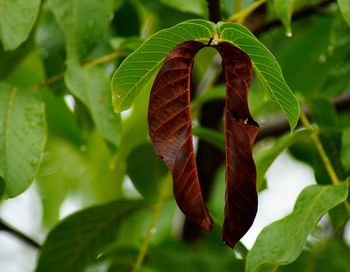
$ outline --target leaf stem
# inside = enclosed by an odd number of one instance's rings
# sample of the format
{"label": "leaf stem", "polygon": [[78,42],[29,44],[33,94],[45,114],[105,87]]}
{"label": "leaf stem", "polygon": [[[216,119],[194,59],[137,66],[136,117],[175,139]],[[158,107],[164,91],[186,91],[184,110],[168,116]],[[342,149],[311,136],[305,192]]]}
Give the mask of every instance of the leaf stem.
{"label": "leaf stem", "polygon": [[234,7],[235,13],[238,13],[242,8],[242,1],[240,0],[234,0]]}
{"label": "leaf stem", "polygon": [[164,183],[163,184],[161,192],[159,196],[158,200],[153,207],[152,212],[151,220],[149,225],[144,239],[134,265],[132,272],[139,272],[142,266],[143,262],[148,250],[150,241],[154,232],[154,230],[158,221],[161,211],[164,205],[164,203],[168,196],[168,190],[169,184],[171,180],[171,176],[169,174],[165,179]]}
{"label": "leaf stem", "polygon": [[[111,61],[125,55],[125,53],[120,51],[116,51],[111,53],[92,60],[88,61],[83,64],[82,65],[83,68],[87,68],[97,66]],[[63,79],[64,77],[64,73],[60,73],[33,85],[32,88],[35,89],[40,89],[53,84]]]}
{"label": "leaf stem", "polygon": [[215,23],[220,22],[218,21],[222,20],[222,16],[220,4],[220,0],[207,0],[209,17],[209,20]]}
{"label": "leaf stem", "polygon": [[242,23],[250,14],[264,3],[267,1],[265,0],[259,0],[254,2],[246,8],[242,10],[235,8],[236,12],[231,16],[229,17],[227,21],[232,22]]}
{"label": "leaf stem", "polygon": [[[310,136],[311,140],[313,141],[318,152],[320,156],[326,170],[331,180],[334,185],[339,185],[341,182],[338,177],[325,150],[320,140],[316,131],[312,126],[310,122],[307,117],[303,111],[301,111],[300,115],[300,119],[305,128],[311,130],[312,132]],[[350,207],[349,203],[345,199],[344,204],[346,210],[350,217]]]}
{"label": "leaf stem", "polygon": [[4,220],[0,219],[0,231],[4,231],[9,233],[18,239],[25,242],[26,243],[37,249],[41,249],[41,245],[37,242],[22,232],[6,223]]}

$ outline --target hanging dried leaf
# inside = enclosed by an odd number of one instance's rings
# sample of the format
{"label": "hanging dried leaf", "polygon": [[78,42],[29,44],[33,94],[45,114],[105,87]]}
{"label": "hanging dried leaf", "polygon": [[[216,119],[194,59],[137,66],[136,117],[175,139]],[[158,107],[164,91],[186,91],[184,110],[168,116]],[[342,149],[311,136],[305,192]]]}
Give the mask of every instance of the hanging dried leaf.
{"label": "hanging dried leaf", "polygon": [[167,164],[172,174],[174,194],[179,207],[186,216],[206,229],[211,229],[212,222],[204,202],[199,182],[192,140],[192,133],[190,105],[190,79],[194,58],[197,52],[206,45],[200,42],[192,41],[188,41],[179,45],[169,53],[155,79],[151,92],[149,103],[148,120],[150,137],[156,152]]}
{"label": "hanging dried leaf", "polygon": [[252,149],[258,130],[258,125],[253,119],[249,112],[247,100],[247,95],[252,76],[252,65],[248,55],[238,48],[227,42],[223,42],[215,46],[222,56],[222,64],[226,80],[226,99],[225,122],[226,156],[226,192],[225,219],[223,229],[223,241],[233,248],[236,242],[242,238],[244,234],[248,231],[254,220],[257,210],[256,173],[255,165],[252,156]]}

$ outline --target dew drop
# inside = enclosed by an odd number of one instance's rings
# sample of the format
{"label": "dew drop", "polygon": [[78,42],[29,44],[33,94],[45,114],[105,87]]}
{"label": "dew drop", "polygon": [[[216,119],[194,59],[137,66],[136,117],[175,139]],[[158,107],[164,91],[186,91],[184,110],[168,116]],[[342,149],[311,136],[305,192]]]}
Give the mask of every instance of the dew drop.
{"label": "dew drop", "polygon": [[286,36],[290,38],[291,36],[292,38],[293,33],[291,31],[287,31],[285,34]]}
{"label": "dew drop", "polygon": [[36,166],[39,160],[37,160],[39,159],[35,157],[35,159],[34,157],[31,161],[31,165],[33,166]]}
{"label": "dew drop", "polygon": [[158,231],[157,230],[154,226],[153,229],[152,227],[150,231],[153,235],[154,234]]}
{"label": "dew drop", "polygon": [[321,54],[318,59],[319,63],[325,63],[327,59],[326,55],[325,54]]}
{"label": "dew drop", "polygon": [[80,151],[82,152],[86,152],[87,150],[87,146],[85,145],[81,145],[79,148]]}

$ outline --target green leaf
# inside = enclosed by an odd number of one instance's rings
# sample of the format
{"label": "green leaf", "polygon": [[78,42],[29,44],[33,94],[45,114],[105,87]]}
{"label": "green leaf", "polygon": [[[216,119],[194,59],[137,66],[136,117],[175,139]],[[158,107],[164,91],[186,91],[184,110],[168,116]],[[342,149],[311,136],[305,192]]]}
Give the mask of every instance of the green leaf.
{"label": "green leaf", "polygon": [[0,176],[0,203],[1,201],[2,200],[5,193],[6,187],[4,186],[6,186],[4,181]]}
{"label": "green leaf", "polygon": [[16,0],[0,0],[0,38],[2,41],[5,50],[14,50],[27,39],[33,27],[39,12],[40,4],[40,0],[32,0],[28,1]]}
{"label": "green leaf", "polygon": [[302,191],[297,200],[293,211],[290,215],[265,227],[259,235],[252,249],[248,254],[246,268],[246,272],[261,271],[267,272],[270,271],[275,271],[279,265],[284,265],[293,262],[301,253],[305,244],[308,235],[316,225],[321,216],[325,213],[345,200],[348,193],[348,182],[344,182],[337,186],[333,185],[324,186],[316,185],[309,186]]}
{"label": "green leaf", "polygon": [[64,1],[60,0],[48,0],[49,6],[53,12],[56,19],[65,36],[68,58],[78,55],[78,59],[83,60],[92,48],[103,38],[107,31],[110,19],[113,9],[113,0],[107,0],[102,1],[98,0],[68,0]]}
{"label": "green leaf", "polygon": [[88,109],[91,115],[97,130],[101,133],[104,138],[115,145],[117,145],[119,141],[120,121],[120,116],[114,113],[111,102],[110,85],[110,81],[109,76],[103,67],[81,67],[75,60],[71,59],[68,63],[68,68],[65,75],[65,81],[71,93],[81,100]]}
{"label": "green leaf", "polygon": [[83,271],[87,264],[91,263],[103,251],[105,247],[116,239],[118,228],[124,219],[140,209],[142,206],[142,202],[120,201],[116,201],[111,203],[86,209],[76,213],[66,218],[50,232],[42,248],[37,267],[38,272],[42,271],[59,272],[63,271],[68,272],[76,272]]}
{"label": "green leaf", "polygon": [[31,90],[19,89],[0,82],[0,175],[4,180],[6,184],[6,192],[9,197],[13,197],[24,191],[31,183],[38,172],[46,140],[46,125],[44,104],[41,99],[38,93]]}
{"label": "green leaf", "polygon": [[286,27],[288,35],[290,33],[291,35],[291,17],[295,0],[274,0],[274,6],[276,13],[277,17],[281,20],[284,26]]}
{"label": "green leaf", "polygon": [[219,99],[225,99],[226,95],[226,90],[225,85],[221,84],[213,86],[214,87],[209,90],[199,94],[200,95],[195,96],[195,98],[191,103],[191,109],[193,110],[198,108],[203,104],[209,101]]}
{"label": "green leaf", "polygon": [[204,17],[207,15],[207,10],[206,1],[202,0],[197,1],[179,0],[160,0],[161,3],[168,6],[181,11],[195,14],[200,15]]}
{"label": "green leaf", "polygon": [[197,40],[205,42],[208,42],[213,35],[216,26],[212,23],[204,20],[190,20],[179,24],[171,28],[162,30],[153,35],[147,40],[133,53],[129,55],[119,67],[114,74],[112,82],[112,93],[114,110],[117,112],[123,111],[130,108],[135,98],[141,89],[153,76],[156,73],[167,54],[177,45],[185,41],[192,40]]}
{"label": "green leaf", "polygon": [[271,165],[275,160],[283,151],[296,142],[303,139],[307,139],[310,136],[311,132],[310,130],[299,130],[292,134],[287,134],[279,138],[272,146],[272,147],[266,150],[258,152],[254,154],[254,160],[256,165],[257,175],[257,189],[260,190],[262,189],[265,176],[267,171]]}
{"label": "green leaf", "polygon": [[280,107],[285,114],[292,130],[296,127],[299,118],[300,108],[298,100],[285,81],[283,77],[282,71],[278,63],[275,58],[271,53],[248,29],[241,25],[232,23],[222,23],[218,25],[218,27],[221,33],[219,41],[227,41],[242,49],[244,51],[249,55],[252,61],[254,69],[263,86],[269,91],[273,100],[277,102]]}
{"label": "green leaf", "polygon": [[147,142],[139,145],[131,151],[127,159],[127,173],[135,186],[140,193],[147,199],[156,200],[160,192],[161,187],[163,179],[168,174],[168,170],[165,164],[159,158],[155,153],[151,144]]}
{"label": "green leaf", "polygon": [[338,0],[337,2],[345,20],[350,27],[350,2],[347,0]]}
{"label": "green leaf", "polygon": [[198,127],[193,127],[192,130],[193,135],[194,135],[212,144],[224,152],[225,152],[225,145],[224,134],[204,127],[200,127],[196,126]]}

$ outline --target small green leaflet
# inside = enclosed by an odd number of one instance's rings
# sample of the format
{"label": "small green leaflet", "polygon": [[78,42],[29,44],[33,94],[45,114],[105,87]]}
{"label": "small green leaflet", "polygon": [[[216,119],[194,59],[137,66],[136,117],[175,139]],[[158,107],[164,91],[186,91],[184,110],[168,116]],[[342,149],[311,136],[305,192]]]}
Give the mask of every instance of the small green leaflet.
{"label": "small green leaflet", "polygon": [[297,98],[285,81],[280,67],[277,61],[270,51],[246,28],[242,25],[231,23],[219,23],[218,28],[221,33],[219,41],[227,41],[240,48],[249,55],[253,64],[254,70],[262,84],[269,92],[273,100],[277,102],[280,107],[285,114],[292,130],[296,127],[299,118],[300,106]]}
{"label": "small green leaflet", "polygon": [[266,150],[260,151],[254,154],[254,160],[256,165],[257,175],[257,188],[259,192],[263,187],[264,178],[267,171],[271,165],[275,160],[283,151],[296,142],[301,140],[306,139],[310,136],[311,132],[310,130],[299,130],[291,134],[287,134],[277,139],[274,143],[272,147]]}
{"label": "small green leaflet", "polygon": [[67,64],[68,68],[65,74],[65,82],[71,93],[81,100],[88,109],[94,122],[96,128],[104,138],[115,145],[117,145],[119,141],[119,135],[121,123],[120,116],[115,114],[111,105],[110,83],[109,75],[104,67],[83,67],[77,63],[73,58]]}
{"label": "small green leaflet", "polygon": [[179,24],[171,28],[162,30],[153,35],[147,40],[136,50],[126,58],[116,71],[113,77],[112,84],[112,95],[114,110],[118,113],[127,109],[130,108],[135,98],[141,89],[152,77],[159,69],[166,55],[177,45],[185,41],[194,40],[208,42],[211,36],[212,37],[215,30],[215,24],[204,20],[190,20]]}
{"label": "small green leaflet", "polygon": [[46,128],[45,107],[38,93],[34,91],[25,89],[20,89],[0,82],[0,177],[5,181],[6,187],[6,193],[8,197],[14,197],[26,190],[29,186],[38,172],[46,141],[47,133]]}
{"label": "small green leaflet", "polygon": [[277,16],[281,20],[283,24],[286,28],[288,34],[290,33],[291,35],[291,17],[295,0],[274,0],[274,6]]}
{"label": "small green leaflet", "polygon": [[36,272],[46,271],[55,272],[78,272],[83,271],[88,264],[94,261],[99,254],[102,253],[107,245],[113,243],[117,236],[118,230],[124,219],[145,206],[142,202],[119,200],[114,202],[107,204],[86,209],[69,216],[65,219],[50,232],[42,248]]}
{"label": "small green leaflet", "polygon": [[247,272],[263,272],[276,271],[279,265],[285,265],[294,261],[301,253],[305,244],[308,235],[316,225],[322,215],[334,207],[346,200],[348,192],[348,182],[344,182],[339,185],[329,185],[325,186],[317,185],[312,185],[304,189],[300,194],[297,200],[293,211],[290,215],[265,227],[259,235],[252,249],[249,253],[247,258],[246,269]]}
{"label": "small green leaflet", "polygon": [[220,23],[216,26],[212,23],[205,20],[196,19],[198,20],[190,20],[179,24],[171,28],[159,31],[142,44],[135,52],[128,56],[115,72],[112,82],[112,95],[114,110],[120,112],[129,108],[142,87],[149,81],[158,70],[166,55],[177,45],[185,41],[194,40],[208,43],[211,38],[215,38],[214,42],[226,41],[231,43],[240,48],[248,54],[252,60],[255,71],[262,84],[269,92],[273,100],[276,101],[286,115],[292,130],[297,124],[299,116],[300,108],[297,98],[288,86],[284,79],[280,66],[269,50],[247,29],[242,25],[231,23]]}
{"label": "small green leaflet", "polygon": [[350,1],[348,0],[339,0],[337,1],[341,11],[345,20],[349,26],[350,28]]}
{"label": "small green leaflet", "polygon": [[0,41],[1,39],[5,50],[14,50],[27,39],[37,18],[39,12],[40,4],[40,0],[32,0],[28,1],[18,0],[0,0]]}

